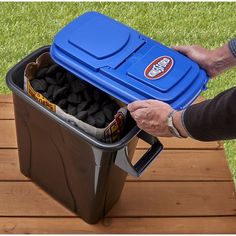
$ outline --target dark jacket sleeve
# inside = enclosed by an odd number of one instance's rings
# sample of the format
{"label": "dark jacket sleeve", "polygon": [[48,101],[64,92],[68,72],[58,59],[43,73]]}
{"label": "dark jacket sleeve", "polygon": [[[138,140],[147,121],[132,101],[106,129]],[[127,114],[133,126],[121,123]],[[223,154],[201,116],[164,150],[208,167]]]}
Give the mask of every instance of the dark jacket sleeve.
{"label": "dark jacket sleeve", "polygon": [[236,38],[235,38],[229,41],[229,47],[233,55],[236,57]]}
{"label": "dark jacket sleeve", "polygon": [[236,139],[236,86],[219,94],[213,99],[204,101],[198,104],[194,104],[186,109],[183,115],[183,121],[186,128],[190,135],[194,138],[203,141],[210,141],[232,139]]}

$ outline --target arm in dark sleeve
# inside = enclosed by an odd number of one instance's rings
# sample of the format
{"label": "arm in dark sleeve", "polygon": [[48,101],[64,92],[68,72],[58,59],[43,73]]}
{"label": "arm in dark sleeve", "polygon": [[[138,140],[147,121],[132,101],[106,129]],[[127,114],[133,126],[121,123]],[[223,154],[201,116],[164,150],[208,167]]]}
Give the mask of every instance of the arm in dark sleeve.
{"label": "arm in dark sleeve", "polygon": [[204,101],[198,104],[194,104],[186,109],[183,115],[183,120],[185,127],[191,136],[196,139],[203,141],[212,141],[217,140],[236,139],[236,87],[234,87],[221,93],[214,98],[213,99]]}
{"label": "arm in dark sleeve", "polygon": [[233,55],[236,57],[236,38],[235,38],[229,41],[229,47]]}

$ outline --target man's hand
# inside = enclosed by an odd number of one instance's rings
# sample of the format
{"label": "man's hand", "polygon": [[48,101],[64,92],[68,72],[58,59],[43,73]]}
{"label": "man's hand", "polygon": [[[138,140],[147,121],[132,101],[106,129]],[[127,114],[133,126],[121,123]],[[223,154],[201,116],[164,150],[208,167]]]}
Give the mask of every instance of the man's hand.
{"label": "man's hand", "polygon": [[203,69],[205,69],[210,77],[214,77],[220,74],[226,70],[232,67],[236,66],[236,59],[230,50],[228,44],[225,44],[225,45],[221,47],[214,50],[209,50],[200,46],[196,45],[190,46],[174,46],[173,49],[187,56],[198,63]]}
{"label": "man's hand", "polygon": [[167,137],[173,136],[170,132],[167,125],[167,117],[169,114],[173,109],[167,104],[163,102],[155,100],[146,100],[142,101],[137,101],[132,103],[128,105],[128,109],[136,122],[138,127],[143,130],[154,136],[158,136]]}
{"label": "man's hand", "polygon": [[218,73],[212,65],[211,58],[212,60],[212,51],[209,50],[198,45],[193,45],[191,46],[173,46],[173,49],[180,52],[180,53],[184,54],[199,64],[202,68],[206,70],[209,76],[212,77],[216,76]]}
{"label": "man's hand", "polygon": [[[172,137],[173,135],[169,130],[167,122],[167,118],[170,113],[173,109],[172,110],[171,106],[166,103],[156,100],[145,100],[141,101],[136,101],[128,105],[128,111],[129,109],[131,115],[134,119],[136,121],[137,125],[139,128],[156,137]],[[181,119],[181,113],[184,111],[176,111],[173,116],[173,121],[174,125],[177,129],[183,138],[184,137],[188,137],[188,134],[183,126]]]}

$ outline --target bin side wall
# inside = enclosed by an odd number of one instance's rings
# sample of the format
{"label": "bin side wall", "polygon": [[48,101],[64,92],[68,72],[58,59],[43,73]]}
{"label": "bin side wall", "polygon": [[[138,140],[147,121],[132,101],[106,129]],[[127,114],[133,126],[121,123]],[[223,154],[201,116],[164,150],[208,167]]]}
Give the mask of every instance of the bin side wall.
{"label": "bin side wall", "polygon": [[[14,95],[14,102],[16,117],[16,124],[20,163],[20,167],[23,174],[29,177],[56,199],[75,212],[89,223],[95,223],[106,214],[119,198],[122,191],[127,174],[113,164],[116,156],[117,151],[107,151],[100,149],[94,147],[66,128],[56,122],[30,104],[24,101],[21,97]],[[131,157],[135,149],[136,139],[131,139],[129,146],[129,152]]]}
{"label": "bin side wall", "polygon": [[[23,85],[23,76],[25,65],[34,60],[42,53],[49,50],[49,47],[44,47],[32,53],[24,59],[8,73],[7,81],[9,86],[13,91],[13,96],[15,115],[20,167],[22,173],[33,180],[53,197],[78,214],[82,218],[89,223],[96,223],[99,219],[103,217],[119,198],[122,191],[127,174],[113,164],[119,147],[114,145],[114,150],[99,148],[95,147],[79,135],[73,132],[59,122],[57,122],[45,112],[39,109],[27,99],[27,95],[22,93]],[[128,138],[126,142],[121,148],[127,148],[123,146],[128,144],[130,154],[135,151],[134,139]],[[128,130],[127,137],[134,138]]]}
{"label": "bin side wall", "polygon": [[14,96],[14,105],[17,119],[16,120],[17,137],[18,143],[20,167],[23,174],[29,177],[46,191],[60,201],[64,203],[68,207],[73,210],[75,209],[75,204],[68,185],[67,179],[61,152],[58,146],[61,143],[55,144],[55,137],[59,137],[56,123],[49,119],[42,113],[26,102],[18,96]]}

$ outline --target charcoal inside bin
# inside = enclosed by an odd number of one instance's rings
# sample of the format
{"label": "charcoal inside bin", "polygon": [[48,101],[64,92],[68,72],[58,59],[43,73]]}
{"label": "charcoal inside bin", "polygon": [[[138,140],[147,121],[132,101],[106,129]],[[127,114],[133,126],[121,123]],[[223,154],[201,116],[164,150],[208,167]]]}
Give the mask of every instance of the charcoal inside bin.
{"label": "charcoal inside bin", "polygon": [[54,78],[47,76],[46,75],[45,79],[48,84],[53,85],[57,85],[57,82]]}
{"label": "charcoal inside bin", "polygon": [[101,92],[99,90],[95,89],[94,89],[93,93],[93,97],[95,101],[99,101],[101,96]]}
{"label": "charcoal inside bin", "polygon": [[50,85],[47,90],[47,96],[50,98],[52,98],[54,91],[55,90],[59,89],[60,87],[56,85]]}
{"label": "charcoal inside bin", "polygon": [[49,68],[45,67],[41,69],[37,72],[36,77],[38,79],[44,78],[45,77],[48,70],[48,69]]}
{"label": "charcoal inside bin", "polygon": [[78,78],[72,74],[73,73],[67,72],[66,75],[66,77],[68,81],[68,83],[70,83],[76,79]]}
{"label": "charcoal inside bin", "polygon": [[64,72],[60,71],[58,72],[57,72],[55,76],[57,84],[60,86],[64,85],[66,82],[66,77]]}
{"label": "charcoal inside bin", "polygon": [[48,69],[46,73],[47,76],[53,76],[56,72],[57,71],[60,69],[60,66],[56,64],[52,64],[54,65],[51,65]]}
{"label": "charcoal inside bin", "polygon": [[103,107],[103,111],[105,115],[105,117],[106,117],[108,121],[112,121],[113,119],[113,113],[111,109],[109,108],[109,104],[108,106]]}
{"label": "charcoal inside bin", "polygon": [[93,97],[94,101],[95,101],[100,104],[104,102],[104,101],[109,99],[109,97],[104,93],[97,89],[94,89],[93,93]]}
{"label": "charcoal inside bin", "polygon": [[71,81],[70,85],[72,89],[73,93],[79,93],[85,90],[87,86],[86,85],[86,84],[78,79]]}
{"label": "charcoal inside bin", "polygon": [[104,114],[103,111],[101,111],[97,112],[94,116],[95,122],[95,126],[98,128],[104,128],[105,126],[106,119]]}
{"label": "charcoal inside bin", "polygon": [[63,99],[61,99],[57,104],[59,107],[63,109],[66,108],[67,104],[67,99],[65,98]]}
{"label": "charcoal inside bin", "polygon": [[85,89],[83,92],[84,97],[86,101],[92,102],[93,101],[92,92],[94,92],[90,89]]}
{"label": "charcoal inside bin", "polygon": [[75,76],[69,72],[65,71],[63,68],[56,64],[54,64],[49,67],[41,69],[37,74],[39,79],[35,79],[31,80],[32,86],[36,91],[41,92],[43,96],[49,100],[50,102],[54,103],[62,109],[67,113],[74,116],[78,119],[98,128],[104,128],[113,120],[115,115],[119,108],[117,104],[106,94],[90,85],[87,82],[80,80]]}
{"label": "charcoal inside bin", "polygon": [[53,96],[53,100],[56,101],[62,99],[60,98],[65,98],[68,93],[69,88],[67,87],[69,86],[64,86],[66,87],[62,87],[58,89],[54,89]]}
{"label": "charcoal inside bin", "polygon": [[67,108],[67,110],[68,114],[72,115],[76,115],[77,114],[77,110],[76,106],[69,104]]}
{"label": "charcoal inside bin", "polygon": [[93,104],[89,107],[88,112],[89,115],[93,115],[95,113],[99,111],[100,107],[98,103],[95,103]]}
{"label": "charcoal inside bin", "polygon": [[79,112],[87,109],[87,108],[89,104],[89,102],[88,101],[84,101],[82,102],[79,104],[78,104],[77,108],[77,112]]}
{"label": "charcoal inside bin", "polygon": [[76,118],[83,121],[88,117],[88,112],[86,111],[79,111],[81,112],[77,113]]}
{"label": "charcoal inside bin", "polygon": [[69,95],[67,99],[68,102],[73,104],[77,104],[81,103],[82,99],[81,95],[79,94],[72,93],[70,94]]}
{"label": "charcoal inside bin", "polygon": [[47,82],[43,79],[32,79],[31,81],[30,79],[30,83],[34,90],[38,92],[44,92],[47,88]]}
{"label": "charcoal inside bin", "polygon": [[96,122],[93,116],[90,115],[90,117],[89,115],[85,121],[87,123],[91,125],[91,126],[95,126]]}

